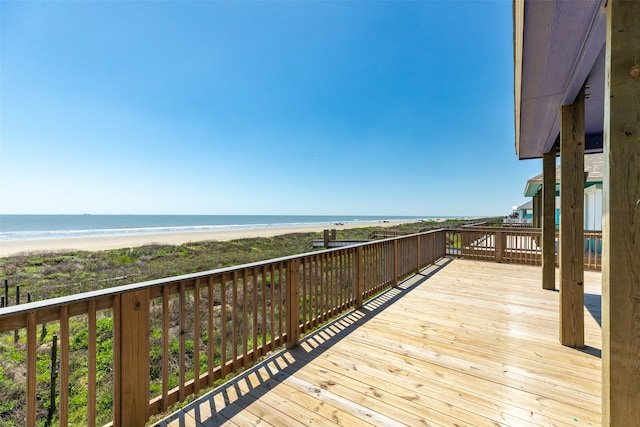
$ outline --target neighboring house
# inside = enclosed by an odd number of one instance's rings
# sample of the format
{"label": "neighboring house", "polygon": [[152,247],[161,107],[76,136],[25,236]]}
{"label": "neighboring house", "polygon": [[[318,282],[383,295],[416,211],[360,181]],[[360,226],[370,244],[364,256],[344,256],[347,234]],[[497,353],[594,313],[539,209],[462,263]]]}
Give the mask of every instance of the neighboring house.
{"label": "neighboring house", "polygon": [[[602,230],[603,184],[604,165],[602,153],[584,155],[584,168],[586,177],[584,185],[584,230]],[[540,174],[527,181],[524,192],[525,197],[534,197],[542,188],[543,176]],[[560,206],[559,191],[560,165],[556,165],[556,224],[560,223]]]}
{"label": "neighboring house", "polygon": [[510,216],[504,218],[503,223],[533,223],[533,200],[531,200],[520,206],[514,206],[513,210]]}

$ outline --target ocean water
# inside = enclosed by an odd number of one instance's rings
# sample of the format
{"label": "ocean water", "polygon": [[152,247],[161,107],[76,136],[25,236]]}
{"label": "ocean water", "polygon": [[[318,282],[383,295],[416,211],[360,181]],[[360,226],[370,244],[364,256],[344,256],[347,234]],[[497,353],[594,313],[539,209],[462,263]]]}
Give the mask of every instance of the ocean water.
{"label": "ocean water", "polygon": [[195,231],[206,231],[314,225],[331,225],[336,223],[355,224],[359,222],[391,221],[402,220],[413,221],[421,219],[431,219],[436,217],[394,216],[359,216],[337,215],[333,216],[257,215],[0,215],[0,241],[7,241],[41,239],[53,239],[69,237],[90,237]]}

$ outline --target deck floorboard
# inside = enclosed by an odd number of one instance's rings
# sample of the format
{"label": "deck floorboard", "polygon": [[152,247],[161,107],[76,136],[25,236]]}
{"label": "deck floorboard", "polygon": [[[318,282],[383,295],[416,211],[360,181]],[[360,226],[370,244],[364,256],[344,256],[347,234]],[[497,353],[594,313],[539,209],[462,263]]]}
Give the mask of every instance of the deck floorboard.
{"label": "deck floorboard", "polygon": [[280,352],[160,422],[157,426],[246,426],[336,425],[349,426],[566,426],[601,425],[601,381],[600,272],[585,272],[585,349],[578,350],[561,346],[558,341],[558,292],[541,290],[541,267],[445,259],[304,339],[298,347]]}

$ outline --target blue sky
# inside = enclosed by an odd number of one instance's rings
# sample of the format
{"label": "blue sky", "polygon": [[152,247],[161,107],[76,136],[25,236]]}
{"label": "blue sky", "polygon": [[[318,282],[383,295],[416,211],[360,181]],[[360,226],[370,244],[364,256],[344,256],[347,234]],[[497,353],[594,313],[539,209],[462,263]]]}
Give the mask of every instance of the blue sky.
{"label": "blue sky", "polygon": [[1,0],[0,13],[0,213],[191,214],[343,214],[366,215],[506,215],[514,205],[527,201],[522,195],[526,180],[541,171],[540,161],[517,161],[514,147],[512,34],[511,1],[392,2],[376,1],[251,1],[229,2],[195,1],[82,1],[18,2]]}

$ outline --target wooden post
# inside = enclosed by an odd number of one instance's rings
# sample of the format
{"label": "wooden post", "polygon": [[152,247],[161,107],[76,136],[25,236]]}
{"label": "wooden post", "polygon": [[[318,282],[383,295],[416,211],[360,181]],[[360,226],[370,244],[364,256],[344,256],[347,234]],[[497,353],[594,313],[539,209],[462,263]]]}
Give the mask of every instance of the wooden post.
{"label": "wooden post", "polygon": [[506,236],[507,238],[506,232],[502,231],[495,231],[495,258],[496,262],[501,263],[504,257],[506,248]]}
{"label": "wooden post", "polygon": [[398,239],[396,238],[393,242],[393,285],[391,286],[397,286],[398,282],[399,260]]}
{"label": "wooden post", "polygon": [[359,245],[356,249],[354,256],[354,288],[355,308],[360,308],[363,304],[364,285],[363,254],[363,247]]}
{"label": "wooden post", "polygon": [[297,259],[292,259],[287,262],[287,311],[286,324],[287,338],[286,347],[291,348],[298,345],[300,336],[299,327],[299,270]]}
{"label": "wooden post", "polygon": [[640,113],[640,26],[640,2],[609,0],[607,6],[604,125],[604,160],[603,254],[602,271],[603,286],[602,313],[602,334],[603,338],[602,355],[602,426],[637,426],[640,419],[640,209],[640,128],[638,120]]}
{"label": "wooden post", "polygon": [[532,224],[533,228],[540,228],[540,221],[542,208],[541,197],[543,192],[539,191],[534,194],[532,199],[533,205],[533,211]]}
{"label": "wooden post", "polygon": [[114,365],[116,369],[114,373],[114,426],[144,426],[149,416],[149,311],[149,288],[125,293],[115,297],[114,306]]}
{"label": "wooden post", "polygon": [[416,237],[416,260],[417,264],[416,267],[415,274],[419,274],[419,273],[421,269],[421,241],[420,243],[421,237],[422,236],[418,235]]}
{"label": "wooden post", "polygon": [[542,191],[543,195],[542,222],[542,287],[546,290],[555,290],[555,281],[556,263],[555,256],[556,252],[555,243],[555,205],[556,181],[555,144],[551,151],[543,154],[543,186]]}
{"label": "wooden post", "polygon": [[[20,286],[16,286],[16,306],[20,304]],[[19,331],[17,328],[14,332],[14,344],[17,344],[19,340]]]}
{"label": "wooden post", "polygon": [[328,248],[330,239],[329,229],[325,229],[324,232],[324,247],[325,249]]}
{"label": "wooden post", "polygon": [[561,155],[560,204],[561,208],[560,231],[560,329],[560,341],[562,345],[579,348],[584,346],[584,290],[583,286],[584,278],[584,142],[585,138],[584,127],[584,86],[577,96],[573,104],[561,106]]}

